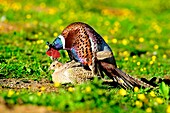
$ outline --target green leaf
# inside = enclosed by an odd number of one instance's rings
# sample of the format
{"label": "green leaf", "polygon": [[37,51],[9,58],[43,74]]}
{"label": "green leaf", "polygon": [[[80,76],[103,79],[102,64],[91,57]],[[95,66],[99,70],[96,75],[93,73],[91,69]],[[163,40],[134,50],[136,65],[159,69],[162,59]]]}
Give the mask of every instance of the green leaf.
{"label": "green leaf", "polygon": [[163,98],[169,99],[169,89],[168,85],[167,85],[163,82],[162,82],[159,87],[159,90],[162,95],[163,96],[165,97]]}

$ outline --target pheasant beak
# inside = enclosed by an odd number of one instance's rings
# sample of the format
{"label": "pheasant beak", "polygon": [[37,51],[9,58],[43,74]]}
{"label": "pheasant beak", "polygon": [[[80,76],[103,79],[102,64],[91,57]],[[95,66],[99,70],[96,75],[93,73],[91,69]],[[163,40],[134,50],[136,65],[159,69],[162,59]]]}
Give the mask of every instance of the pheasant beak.
{"label": "pheasant beak", "polygon": [[51,60],[54,61],[58,61],[58,59],[53,57],[54,56],[50,56]]}
{"label": "pheasant beak", "polygon": [[46,45],[50,47],[49,48],[53,47],[52,44],[50,44],[47,40]]}

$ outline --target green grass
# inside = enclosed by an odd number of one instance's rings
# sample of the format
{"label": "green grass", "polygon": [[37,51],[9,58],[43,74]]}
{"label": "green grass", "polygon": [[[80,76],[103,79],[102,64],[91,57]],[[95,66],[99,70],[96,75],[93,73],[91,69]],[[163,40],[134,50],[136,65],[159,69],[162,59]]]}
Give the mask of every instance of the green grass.
{"label": "green grass", "polygon": [[[93,27],[108,43],[111,47],[114,53],[118,66],[127,73],[140,78],[144,77],[148,79],[155,77],[164,77],[170,75],[170,33],[169,35],[170,27],[170,23],[169,19],[170,15],[170,2],[165,0],[153,0],[147,1],[143,0],[134,2],[130,0],[126,1],[122,0],[106,1],[102,0],[84,1],[75,0],[77,1],[62,0],[54,1],[43,0],[35,1],[32,0],[28,1],[21,1],[0,1],[0,20],[1,18],[0,27],[0,78],[25,78],[37,80],[40,80],[44,78],[51,80],[51,75],[47,70],[51,62],[50,58],[45,53],[47,48],[45,46],[47,41],[52,42],[56,36],[60,34],[64,28],[72,22],[79,21],[87,23]],[[18,93],[16,92],[10,96],[8,94],[11,90],[2,89],[0,92],[0,96],[8,103],[17,104],[19,99],[21,99],[24,105],[29,103],[38,105],[51,106],[54,110],[69,111],[75,111],[81,109],[91,110],[93,109],[97,111],[106,112],[112,111],[121,112],[144,112],[149,107],[151,107],[153,112],[161,112],[160,111],[166,112],[169,101],[166,101],[158,91],[153,91],[156,93],[156,97],[149,97],[149,92],[141,91],[141,93],[146,95],[150,103],[146,103],[135,97],[135,92],[128,90],[126,95],[121,97],[119,93],[116,93],[120,90],[99,84],[97,86],[95,82],[74,86],[76,90],[72,92],[67,91],[67,88],[61,87],[59,89],[59,93],[44,93],[41,95],[30,91],[24,90]],[[60,61],[65,62],[69,60],[67,54],[62,50],[62,57]],[[161,104],[156,105],[154,103],[158,97],[165,101]],[[135,106],[135,102],[138,100],[144,103],[142,107]],[[92,92],[88,93],[83,92],[87,88],[85,87],[91,87]],[[77,97],[77,99],[72,100],[73,97]],[[97,93],[101,91],[102,95]],[[36,101],[41,99],[43,101]]]}

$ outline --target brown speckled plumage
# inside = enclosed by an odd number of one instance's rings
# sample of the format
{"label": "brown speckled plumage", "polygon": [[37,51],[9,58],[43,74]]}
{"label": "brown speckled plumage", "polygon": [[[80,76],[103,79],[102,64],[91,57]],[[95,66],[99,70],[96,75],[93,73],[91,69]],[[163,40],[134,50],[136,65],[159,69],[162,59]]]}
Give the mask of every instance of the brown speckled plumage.
{"label": "brown speckled plumage", "polygon": [[[76,23],[72,24],[67,27],[63,30],[62,34],[65,38],[66,42],[65,43],[65,48],[73,48],[75,49],[77,54],[80,58],[84,59],[83,63],[84,65],[88,65],[88,66],[92,65],[92,52],[90,40],[88,35],[85,29],[87,27],[86,24],[79,23]],[[70,53],[69,55],[73,58],[73,57]]]}
{"label": "brown speckled plumage", "polygon": [[[135,86],[144,86],[146,85],[142,85],[142,82],[138,82],[138,80],[133,78],[134,77],[128,77],[131,75],[126,75],[128,74],[124,73],[119,69],[117,67],[115,59],[111,49],[107,43],[104,40],[93,28],[86,24],[81,22],[75,22],[66,27],[62,32],[61,35],[62,36],[64,37],[65,45],[63,48],[63,49],[67,50],[68,53],[71,60],[75,60],[76,62],[80,62],[84,67],[86,66],[90,68],[92,72],[93,73],[103,75],[103,72],[109,77],[115,81],[119,83],[120,80],[123,80],[122,84],[119,84],[122,86],[126,88],[132,88]],[[111,57],[104,59],[101,60],[97,59],[96,52],[100,52],[98,51],[108,51],[111,53]],[[53,48],[57,49],[58,43],[57,40],[53,42],[55,47]],[[58,48],[61,49],[59,46]]]}

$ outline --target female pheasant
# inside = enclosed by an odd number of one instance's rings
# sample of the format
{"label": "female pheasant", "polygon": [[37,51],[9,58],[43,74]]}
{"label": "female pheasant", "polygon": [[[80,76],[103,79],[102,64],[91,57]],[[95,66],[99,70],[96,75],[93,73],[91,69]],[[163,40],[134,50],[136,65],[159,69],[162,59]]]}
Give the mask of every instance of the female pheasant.
{"label": "female pheasant", "polygon": [[[80,63],[79,62],[75,62],[74,60],[70,62],[63,64],[59,62],[56,59],[50,66],[49,70],[54,70],[54,73],[52,75],[52,80],[55,84],[56,82],[59,83],[63,84],[66,83],[81,83],[88,80],[93,78],[92,73],[91,75],[91,71],[87,70],[86,71],[83,67],[79,67],[80,65]],[[77,67],[74,67],[75,66]]]}
{"label": "female pheasant", "polygon": [[[143,82],[128,75],[123,72],[119,69],[117,67],[115,59],[111,49],[107,43],[104,40],[93,28],[86,24],[81,22],[76,22],[67,26],[58,37],[54,40],[52,44],[49,44],[49,48],[47,51],[47,53],[48,55],[53,57],[53,55],[48,53],[52,52],[51,51],[51,47],[52,48],[58,52],[57,50],[62,50],[60,49],[67,50],[69,56],[71,60],[74,60],[81,63],[83,66],[88,68],[92,70],[93,73],[100,73],[102,76],[103,74],[102,72],[104,71],[106,75],[112,79],[117,82],[122,86],[126,88],[132,88],[135,86],[142,86],[147,87],[150,85],[143,83]],[[111,53],[111,57],[101,60],[97,60],[96,55],[95,53],[100,51],[108,51]],[[54,55],[57,56],[56,58],[60,56],[58,55]]]}
{"label": "female pheasant", "polygon": [[[55,84],[56,82],[59,83],[81,83],[94,78],[94,76],[90,70],[87,70],[82,67],[80,62],[76,62],[73,60],[70,62],[63,64],[62,63],[57,61],[58,60],[54,60],[51,64],[49,68],[49,70],[54,70],[54,73],[52,75],[52,80]],[[111,53],[109,52],[105,52],[101,51],[103,52],[98,52],[96,53],[97,57],[97,59],[101,60],[107,58],[111,57]],[[107,82],[109,80],[102,80]]]}

